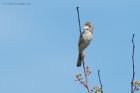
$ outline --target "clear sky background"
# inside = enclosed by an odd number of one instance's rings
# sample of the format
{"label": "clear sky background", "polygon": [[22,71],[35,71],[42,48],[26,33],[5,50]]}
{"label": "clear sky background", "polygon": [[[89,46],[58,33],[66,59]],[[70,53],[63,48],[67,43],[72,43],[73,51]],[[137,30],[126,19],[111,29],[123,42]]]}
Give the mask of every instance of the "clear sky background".
{"label": "clear sky background", "polygon": [[[91,86],[99,84],[97,73],[98,69],[100,69],[103,86],[104,93],[130,93],[130,83],[132,75],[131,57],[132,51],[132,44],[131,42],[132,34],[135,33],[135,43],[136,47],[135,52],[135,57],[136,79],[140,81],[140,72],[139,74],[140,66],[140,10],[140,0],[0,0],[0,93],[87,93],[86,89],[81,85],[75,81],[75,75],[80,72],[83,71],[82,68],[77,68],[76,65],[78,54],[78,46],[79,32],[77,16],[76,7],[79,6],[81,20],[81,24],[83,24],[87,21],[91,21],[94,25],[94,37],[92,42],[85,52],[86,57],[85,61],[90,67],[92,73],[91,73],[89,82]],[[6,5],[7,1],[9,3],[30,3],[30,5]]]}

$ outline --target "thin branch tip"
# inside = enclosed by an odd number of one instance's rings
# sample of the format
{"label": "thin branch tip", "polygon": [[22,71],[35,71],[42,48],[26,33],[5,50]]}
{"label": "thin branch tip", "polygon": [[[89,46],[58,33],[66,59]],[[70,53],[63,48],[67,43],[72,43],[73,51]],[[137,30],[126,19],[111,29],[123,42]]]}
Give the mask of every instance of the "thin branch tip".
{"label": "thin branch tip", "polygon": [[76,7],[77,11],[78,17],[79,29],[80,35],[81,33],[81,29],[80,16],[79,11],[79,7]]}
{"label": "thin branch tip", "polygon": [[103,93],[103,87],[100,75],[100,70],[98,68],[98,75],[100,84],[101,92],[102,93]]}
{"label": "thin branch tip", "polygon": [[135,89],[133,87],[135,86],[133,85],[135,78],[135,64],[134,57],[135,49],[135,45],[134,40],[135,34],[133,34],[132,39],[132,49],[133,47],[132,54],[132,75],[131,88],[131,93],[134,93],[135,91]]}

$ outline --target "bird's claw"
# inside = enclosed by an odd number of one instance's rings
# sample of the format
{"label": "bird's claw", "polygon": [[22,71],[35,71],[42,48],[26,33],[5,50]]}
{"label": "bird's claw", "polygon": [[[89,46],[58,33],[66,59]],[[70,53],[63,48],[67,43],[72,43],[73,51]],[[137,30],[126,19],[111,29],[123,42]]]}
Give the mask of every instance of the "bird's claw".
{"label": "bird's claw", "polygon": [[85,56],[83,51],[82,53],[81,51],[81,55],[82,59],[83,60]]}

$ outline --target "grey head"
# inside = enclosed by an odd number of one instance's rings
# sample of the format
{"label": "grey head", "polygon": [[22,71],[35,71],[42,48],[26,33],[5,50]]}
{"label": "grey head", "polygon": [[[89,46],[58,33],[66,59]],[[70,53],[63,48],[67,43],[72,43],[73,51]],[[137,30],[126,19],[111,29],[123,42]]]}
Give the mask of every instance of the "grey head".
{"label": "grey head", "polygon": [[93,26],[91,22],[86,22],[84,25],[84,30],[88,30],[92,32],[93,32]]}

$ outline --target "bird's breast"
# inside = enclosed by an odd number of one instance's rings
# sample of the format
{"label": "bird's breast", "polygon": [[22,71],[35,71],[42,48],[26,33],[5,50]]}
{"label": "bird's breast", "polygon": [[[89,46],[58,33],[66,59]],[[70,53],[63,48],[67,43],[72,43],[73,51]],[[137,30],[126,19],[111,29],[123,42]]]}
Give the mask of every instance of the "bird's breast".
{"label": "bird's breast", "polygon": [[83,41],[84,42],[80,43],[81,44],[80,47],[83,47],[84,50],[90,43],[92,39],[92,33],[90,31],[86,31],[82,34],[82,39]]}
{"label": "bird's breast", "polygon": [[82,38],[86,41],[92,40],[92,33],[89,31],[85,31],[82,37]]}

